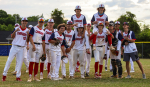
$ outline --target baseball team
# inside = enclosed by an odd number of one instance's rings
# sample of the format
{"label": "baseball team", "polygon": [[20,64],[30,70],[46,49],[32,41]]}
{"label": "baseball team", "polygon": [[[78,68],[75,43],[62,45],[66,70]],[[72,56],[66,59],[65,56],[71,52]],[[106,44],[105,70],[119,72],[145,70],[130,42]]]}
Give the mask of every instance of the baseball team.
{"label": "baseball team", "polygon": [[[138,53],[135,42],[136,38],[134,32],[129,29],[129,23],[124,21],[123,26],[124,31],[119,30],[120,22],[118,21],[115,22],[111,21],[108,22],[108,17],[105,13],[106,10],[104,5],[100,4],[97,9],[97,12],[93,16],[90,23],[86,23],[86,17],[81,14],[81,8],[78,4],[75,8],[75,14],[71,16],[71,20],[68,20],[66,24],[64,23],[58,25],[56,30],[53,27],[55,23],[53,19],[49,19],[46,26],[43,30],[42,28],[45,22],[44,18],[38,18],[38,25],[36,26],[29,25],[28,28],[26,26],[29,20],[24,16],[21,21],[21,25],[15,23],[15,27],[11,35],[13,39],[12,44],[7,61],[4,68],[3,74],[2,81],[6,81],[6,77],[12,61],[16,56],[16,65],[14,73],[16,74],[16,80],[21,81],[20,76],[21,78],[21,71],[22,63],[24,62],[26,66],[26,70],[29,74],[29,78],[28,78],[27,82],[32,82],[33,80],[37,81],[41,81],[43,78],[43,73],[44,67],[46,64],[47,74],[47,78],[54,80],[63,80],[63,78],[66,78],[66,68],[65,64],[69,62],[69,79],[75,79],[75,72],[80,72],[82,79],[89,76],[92,50],[93,50],[95,61],[94,70],[95,68],[94,77],[97,79],[102,78],[103,74],[102,75],[103,65],[103,59],[105,62],[105,71],[107,71],[107,62],[110,56],[111,60],[110,69],[113,73],[111,78],[123,78],[122,74],[123,70],[121,60],[121,55],[123,55],[123,59],[126,63],[126,68],[127,76],[124,78],[131,78],[130,73],[134,71],[133,61],[136,61],[142,73],[142,78],[146,80],[146,76],[141,63],[138,56]],[[40,68],[40,75],[40,79],[38,79],[38,68]],[[59,69],[61,65],[61,70],[62,76],[59,76]],[[129,66],[129,61],[131,64],[131,72]],[[34,78],[32,78],[32,73],[34,70]],[[43,55],[45,59],[40,59]],[[90,29],[93,25],[93,30]],[[80,70],[78,69],[80,65]],[[90,46],[93,44],[93,47]],[[39,66],[40,61],[40,67]]]}

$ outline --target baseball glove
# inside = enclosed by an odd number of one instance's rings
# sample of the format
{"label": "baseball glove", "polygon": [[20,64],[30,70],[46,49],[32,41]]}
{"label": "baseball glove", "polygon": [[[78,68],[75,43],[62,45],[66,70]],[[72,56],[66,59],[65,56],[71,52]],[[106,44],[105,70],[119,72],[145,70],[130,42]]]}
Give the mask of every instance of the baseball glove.
{"label": "baseball glove", "polygon": [[54,47],[55,46],[59,45],[60,41],[61,40],[55,38],[53,39],[54,41],[55,39],[56,43],[54,43]]}
{"label": "baseball glove", "polygon": [[62,60],[66,57],[68,56],[62,56],[61,59]]}
{"label": "baseball glove", "polygon": [[116,55],[116,50],[110,50],[113,55]]}
{"label": "baseball glove", "polygon": [[106,61],[107,57],[107,53],[106,55],[105,53],[103,59],[105,59]]}
{"label": "baseball glove", "polygon": [[43,61],[47,60],[46,59],[46,54],[44,54],[39,58]]}

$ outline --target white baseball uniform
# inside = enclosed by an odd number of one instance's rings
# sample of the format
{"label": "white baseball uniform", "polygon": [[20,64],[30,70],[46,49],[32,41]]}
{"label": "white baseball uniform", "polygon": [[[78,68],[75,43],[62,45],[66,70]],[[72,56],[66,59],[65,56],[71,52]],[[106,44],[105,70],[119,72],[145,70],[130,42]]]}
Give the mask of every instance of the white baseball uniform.
{"label": "white baseball uniform", "polygon": [[75,42],[73,55],[73,59],[74,63],[73,62],[74,70],[75,72],[77,60],[79,58],[80,67],[81,71],[81,75],[84,75],[85,67],[85,56],[84,58],[85,54],[85,42],[86,44],[86,49],[90,49],[89,40],[89,38],[86,33],[84,38],[83,38],[80,36],[78,36],[78,32],[75,32]]}
{"label": "white baseball uniform", "polygon": [[[72,29],[69,33],[66,29],[64,32],[65,36],[66,44],[70,47],[72,43],[72,41],[75,41],[75,34],[73,30]],[[72,76],[73,76],[74,72],[73,67],[74,69],[73,64],[73,49],[70,49],[72,50],[68,53],[67,54],[69,62],[69,75]],[[62,60],[62,68],[61,66],[62,71],[62,75],[66,76],[66,69],[65,64]]]}
{"label": "white baseball uniform", "polygon": [[39,58],[42,56],[43,52],[42,41],[42,37],[43,37],[45,32],[44,31],[43,29],[38,28],[38,26],[34,26],[36,27],[31,28],[29,35],[33,37],[32,38],[36,48],[36,51],[33,51],[32,49],[33,47],[31,43],[29,47],[30,48],[29,51],[30,58],[29,59],[30,62],[34,62],[39,63]]}
{"label": "white baseball uniform", "polygon": [[[90,47],[89,51],[90,49],[90,53],[89,55],[86,51],[85,54],[85,61],[86,69],[86,73],[89,73],[90,69],[91,56],[92,55],[91,46],[91,42],[89,42]],[[88,33],[86,30],[85,34],[87,35]],[[92,34],[90,31],[90,36]]]}
{"label": "white baseball uniform", "polygon": [[98,33],[96,37],[96,50],[94,50],[94,52],[95,62],[99,62],[100,65],[103,65],[103,59],[105,52],[106,48],[105,50],[105,44],[106,40],[105,42],[106,35],[103,31],[102,33]]}
{"label": "white baseball uniform", "polygon": [[[26,28],[27,29],[22,29],[20,25],[19,30],[21,31],[17,31],[15,35],[15,37],[12,42],[12,48],[10,50],[9,56],[6,63],[3,74],[3,76],[6,76],[9,68],[10,68],[10,65],[16,54],[17,66],[18,66],[16,70],[17,70],[16,76],[18,79],[21,75],[21,70],[24,54],[24,47],[26,46],[27,32],[30,31]],[[15,28],[13,32],[17,29],[19,29],[17,28],[19,27]]]}
{"label": "white baseball uniform", "polygon": [[63,35],[61,35],[57,32],[55,32],[50,36],[49,41],[54,39],[55,38],[60,40],[60,44],[57,46],[53,46],[55,45],[51,44],[51,77],[55,78],[59,78],[59,70],[61,58],[61,46],[64,46],[65,44],[65,36]]}

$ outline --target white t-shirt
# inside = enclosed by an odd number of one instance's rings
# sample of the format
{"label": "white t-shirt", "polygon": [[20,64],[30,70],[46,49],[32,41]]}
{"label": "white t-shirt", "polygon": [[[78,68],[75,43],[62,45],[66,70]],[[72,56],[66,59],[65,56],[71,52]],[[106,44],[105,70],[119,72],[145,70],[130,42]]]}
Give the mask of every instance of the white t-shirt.
{"label": "white t-shirt", "polygon": [[[124,45],[124,53],[128,53],[137,52],[136,44],[134,42],[132,43],[127,44],[129,45]],[[131,39],[132,39],[136,40],[135,35],[133,31],[130,31],[128,38]],[[123,36],[123,37],[127,37],[128,33],[125,33],[124,31]]]}

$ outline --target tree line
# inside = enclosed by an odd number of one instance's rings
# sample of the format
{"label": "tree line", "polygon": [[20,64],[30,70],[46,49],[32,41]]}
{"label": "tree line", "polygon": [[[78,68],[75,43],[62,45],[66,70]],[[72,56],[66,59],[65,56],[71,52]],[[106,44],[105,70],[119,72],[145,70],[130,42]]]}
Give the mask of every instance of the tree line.
{"label": "tree line", "polygon": [[[150,38],[150,30],[149,25],[146,25],[138,24],[138,20],[136,19],[136,15],[128,11],[124,14],[123,14],[116,20],[114,21],[120,21],[121,25],[120,28],[123,32],[123,27],[122,27],[123,22],[129,22],[130,30],[134,31],[137,39],[136,41],[148,41]],[[0,10],[0,31],[13,31],[15,23],[15,21],[20,24],[21,20],[21,18],[19,14],[15,14],[11,15],[12,14],[7,14],[7,12],[3,10]],[[60,10],[57,8],[53,10],[50,14],[51,14],[51,18],[53,18],[55,22],[54,28],[57,28],[57,25],[61,23],[66,23],[67,20],[64,20],[64,12],[63,14],[62,10]],[[35,21],[38,21],[39,18],[43,16],[42,15],[38,15],[36,16],[29,16],[28,19],[29,22],[33,21],[37,22]],[[47,18],[46,21],[48,20]],[[15,20],[16,19],[18,20]],[[46,24],[45,25],[46,27]]]}

